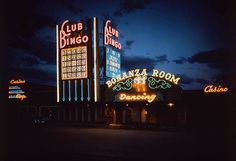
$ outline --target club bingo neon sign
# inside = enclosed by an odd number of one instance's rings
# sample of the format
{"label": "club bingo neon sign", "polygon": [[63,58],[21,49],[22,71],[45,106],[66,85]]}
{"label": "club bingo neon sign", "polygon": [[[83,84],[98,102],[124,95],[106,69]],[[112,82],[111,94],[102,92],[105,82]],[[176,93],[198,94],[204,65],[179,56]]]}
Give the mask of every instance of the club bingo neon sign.
{"label": "club bingo neon sign", "polygon": [[19,79],[17,80],[11,80],[10,83],[9,90],[8,94],[9,94],[8,98],[11,99],[18,99],[22,101],[28,97],[26,96],[24,91],[22,90],[20,86],[21,84],[25,84],[27,82],[24,80]]}
{"label": "club bingo neon sign", "polygon": [[[105,22],[104,29],[104,44],[106,45],[110,45],[118,49],[121,49],[122,45],[121,47],[121,43],[120,43],[116,40],[114,39],[117,39],[119,37],[119,33],[116,29],[111,26],[111,22],[112,21],[108,20]],[[112,38],[113,37],[115,38]]]}
{"label": "club bingo neon sign", "polygon": [[204,93],[225,93],[229,90],[228,89],[227,87],[221,87],[221,85],[217,86],[213,85],[209,85],[204,88]]}
{"label": "club bingo neon sign", "polygon": [[[118,83],[127,79],[129,80],[129,78],[138,77],[139,77],[144,80],[143,81],[147,79],[148,74],[147,73],[147,69],[134,69],[136,70],[131,70],[115,77],[110,79],[106,83],[108,87],[109,88],[110,88]],[[165,71],[160,71],[156,69],[153,69],[151,76],[154,78],[159,78],[165,80],[166,80],[173,83],[173,84],[178,85],[180,78],[181,77],[176,77],[175,75],[170,73],[166,73]],[[151,78],[150,76],[149,80]],[[152,86],[152,83],[151,84]]]}
{"label": "club bingo neon sign", "polygon": [[76,23],[73,24],[68,21],[70,20],[65,20],[62,24],[60,30],[59,35],[59,43],[60,49],[66,47],[64,46],[74,45],[78,45],[83,43],[87,43],[89,39],[90,38],[86,35],[78,34],[75,32],[80,32],[82,31],[84,27],[82,22]]}

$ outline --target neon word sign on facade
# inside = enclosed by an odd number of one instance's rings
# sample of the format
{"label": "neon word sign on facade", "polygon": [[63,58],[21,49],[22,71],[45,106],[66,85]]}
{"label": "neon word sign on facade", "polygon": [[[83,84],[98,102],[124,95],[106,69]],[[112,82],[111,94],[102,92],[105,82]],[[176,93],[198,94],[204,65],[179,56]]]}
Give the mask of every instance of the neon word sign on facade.
{"label": "neon word sign on facade", "polygon": [[222,87],[219,85],[220,86],[209,85],[204,88],[204,93],[224,93],[228,91],[228,88],[226,87]]}
{"label": "neon word sign on facade", "polygon": [[18,99],[22,101],[23,100],[27,98],[27,95],[26,97],[25,93],[20,86],[26,83],[26,81],[24,80],[18,79],[20,80],[11,80],[10,83],[8,94],[8,98],[11,99]]}
{"label": "neon word sign on facade", "polygon": [[76,45],[84,44],[88,42],[89,38],[88,36],[83,34],[84,24],[82,22],[76,23],[70,23],[69,20],[65,20],[62,24],[59,33],[59,48],[61,49],[67,46]]}
{"label": "neon word sign on facade", "polygon": [[[174,85],[178,85],[180,78],[170,73],[165,73],[167,72],[156,70],[158,69],[153,69],[152,72],[148,72],[147,69],[134,69],[117,76],[114,78],[112,78],[106,82],[107,86],[114,92],[117,93],[115,97],[115,101],[121,102],[126,101],[146,101],[150,103],[154,101],[155,100],[159,100],[163,99],[162,96],[161,92],[163,92],[169,89]],[[152,74],[147,74],[150,73]]]}
{"label": "neon word sign on facade", "polygon": [[154,101],[156,99],[157,95],[155,94],[148,94],[144,93],[136,94],[131,95],[133,94],[120,93],[122,94],[118,94],[118,100],[123,101],[146,101],[150,103]]}
{"label": "neon word sign on facade", "polygon": [[108,20],[105,22],[104,29],[104,43],[105,45],[109,45],[114,47],[118,49],[121,49],[122,46],[120,45],[122,44],[117,41],[117,40],[119,36],[119,32],[114,28],[111,26],[111,22],[112,21]]}
{"label": "neon word sign on facade", "polygon": [[[106,82],[106,83],[109,89],[110,88],[116,84],[129,78],[137,77],[141,77],[144,80],[146,80],[148,75],[147,69],[134,69],[136,70],[131,70],[115,77],[116,78],[112,78]],[[174,85],[178,85],[180,78],[181,77],[176,77],[176,76],[170,73],[165,73],[167,72],[156,70],[158,69],[153,69],[151,76],[154,78],[158,78],[169,81],[170,82],[176,84]],[[155,88],[155,86],[153,86],[155,83],[154,79],[150,78],[148,80],[150,83],[151,88]],[[131,82],[126,82],[129,84],[131,84]]]}

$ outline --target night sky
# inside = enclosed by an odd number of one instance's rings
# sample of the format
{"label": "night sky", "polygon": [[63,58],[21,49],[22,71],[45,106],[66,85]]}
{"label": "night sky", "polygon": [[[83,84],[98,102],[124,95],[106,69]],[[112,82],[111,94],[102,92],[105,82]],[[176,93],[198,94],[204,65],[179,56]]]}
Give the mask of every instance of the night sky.
{"label": "night sky", "polygon": [[[1,37],[3,46],[1,45],[1,61],[2,78],[6,80],[13,78],[22,78],[32,83],[56,86],[56,36],[55,29],[56,24],[60,24],[66,19],[77,22],[89,18],[98,17],[100,34],[102,32],[103,20],[110,19],[119,31],[120,35],[119,41],[122,43],[122,71],[126,71],[132,68],[146,68],[151,69],[155,68],[169,72],[178,75],[182,78],[180,84],[183,89],[201,89],[207,84],[219,84],[234,88],[236,87],[236,50],[235,46],[236,40],[236,7],[235,3],[224,0],[220,1],[186,0],[173,1],[169,0],[75,0],[68,0],[24,1],[6,1],[2,6],[2,10]],[[102,36],[100,35],[100,45],[102,45]]]}

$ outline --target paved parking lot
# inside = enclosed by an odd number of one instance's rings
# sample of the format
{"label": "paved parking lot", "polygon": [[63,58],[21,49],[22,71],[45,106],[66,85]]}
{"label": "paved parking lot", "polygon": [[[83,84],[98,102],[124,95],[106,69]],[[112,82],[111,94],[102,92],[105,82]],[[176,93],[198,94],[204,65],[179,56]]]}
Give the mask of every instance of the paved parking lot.
{"label": "paved parking lot", "polygon": [[176,132],[166,132],[142,130],[113,129],[99,128],[80,128],[62,127],[40,127],[29,130],[19,130],[17,133],[9,135],[5,141],[5,160],[10,160],[15,161],[19,160],[46,161],[48,160],[53,161],[87,160],[96,161],[163,161],[215,161],[219,160],[224,161],[229,160],[228,147],[226,136],[221,135],[217,135],[214,133]]}

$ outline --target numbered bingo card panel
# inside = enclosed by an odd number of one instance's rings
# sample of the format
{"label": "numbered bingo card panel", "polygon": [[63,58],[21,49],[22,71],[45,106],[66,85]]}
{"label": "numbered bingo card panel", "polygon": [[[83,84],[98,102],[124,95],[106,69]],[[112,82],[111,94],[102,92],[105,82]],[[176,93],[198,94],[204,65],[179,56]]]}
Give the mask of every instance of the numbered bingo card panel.
{"label": "numbered bingo card panel", "polygon": [[61,74],[62,80],[79,79],[87,78],[87,64],[88,66],[87,57],[87,46],[81,46],[79,47],[63,49],[61,51]]}

